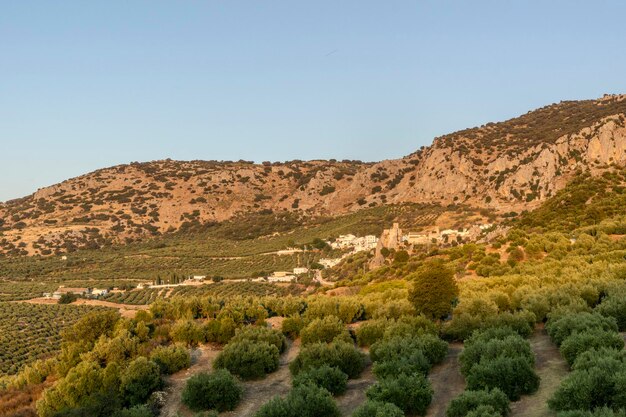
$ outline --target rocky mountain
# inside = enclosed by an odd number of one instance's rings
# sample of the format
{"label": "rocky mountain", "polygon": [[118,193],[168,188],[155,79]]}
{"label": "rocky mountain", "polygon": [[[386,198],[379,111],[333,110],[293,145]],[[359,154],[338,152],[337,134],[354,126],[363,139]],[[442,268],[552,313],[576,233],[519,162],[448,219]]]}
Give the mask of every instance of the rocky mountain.
{"label": "rocky mountain", "polygon": [[469,129],[436,138],[430,147],[425,147],[403,158],[372,163],[356,161],[294,161],[275,163],[192,161],[185,162],[168,160],[122,165],[100,170],[41,189],[27,197],[0,204],[0,252],[6,255],[49,254],[149,237],[211,222],[218,222],[251,213],[272,214],[288,212],[304,216],[335,215],[378,205],[411,202],[446,205],[457,204],[496,209],[500,213],[528,211],[563,187],[576,172],[585,171],[597,174],[616,164],[623,165],[626,160],[626,95],[607,95],[597,100],[569,101],[547,106],[513,119]]}

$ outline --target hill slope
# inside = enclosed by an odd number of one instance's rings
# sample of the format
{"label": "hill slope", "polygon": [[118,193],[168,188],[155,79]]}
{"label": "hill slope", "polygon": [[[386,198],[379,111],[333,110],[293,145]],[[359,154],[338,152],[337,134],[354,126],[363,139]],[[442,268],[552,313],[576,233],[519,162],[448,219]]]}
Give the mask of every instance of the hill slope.
{"label": "hill slope", "polygon": [[457,204],[495,209],[501,213],[531,209],[563,187],[576,172],[582,170],[596,174],[613,164],[624,164],[626,157],[626,96],[604,96],[597,100],[573,101],[550,105],[510,120],[461,131],[435,139],[433,144],[401,159],[370,163],[355,161],[301,161],[255,164],[244,161],[234,162],[197,161],[182,162],[169,160],[123,165],[100,170],[39,190],[31,196],[0,204],[0,251],[5,254],[46,254],[73,250],[81,247],[94,248],[113,242],[122,243],[254,213],[293,213],[296,217],[333,216],[379,205],[409,202],[440,205]]}

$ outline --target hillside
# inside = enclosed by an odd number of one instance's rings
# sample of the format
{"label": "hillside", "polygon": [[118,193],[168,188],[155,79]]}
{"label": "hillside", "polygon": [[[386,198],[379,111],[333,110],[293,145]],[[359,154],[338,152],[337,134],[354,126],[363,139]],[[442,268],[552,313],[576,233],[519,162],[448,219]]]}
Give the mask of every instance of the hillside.
{"label": "hillside", "polygon": [[610,96],[594,100],[560,102],[510,120],[465,130],[435,139],[432,145],[403,158],[372,163],[356,161],[297,161],[255,164],[249,162],[183,161],[166,160],[117,166],[100,170],[41,189],[27,197],[0,204],[0,252],[9,255],[46,255],[73,251],[80,248],[97,248],[116,243],[127,243],[181,230],[202,229],[216,223],[251,215],[283,217],[288,222],[344,214],[370,207],[408,202],[443,206],[454,204],[493,209],[501,214],[532,209],[564,187],[577,171],[588,171],[593,175],[603,172],[611,164],[623,164],[626,158],[626,95]]}

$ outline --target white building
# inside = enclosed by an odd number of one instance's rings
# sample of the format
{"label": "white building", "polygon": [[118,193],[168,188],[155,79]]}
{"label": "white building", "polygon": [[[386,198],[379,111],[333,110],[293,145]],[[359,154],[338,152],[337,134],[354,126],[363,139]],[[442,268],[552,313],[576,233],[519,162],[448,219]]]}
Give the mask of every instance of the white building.
{"label": "white building", "polygon": [[326,268],[331,268],[341,262],[341,258],[323,258],[319,260],[319,264],[320,264]]}
{"label": "white building", "polygon": [[108,294],[109,293],[108,289],[93,288],[91,291],[90,295],[93,297],[104,296]]}
{"label": "white building", "polygon": [[309,269],[304,267],[297,267],[293,269],[293,274],[296,275],[305,274],[309,272]]}

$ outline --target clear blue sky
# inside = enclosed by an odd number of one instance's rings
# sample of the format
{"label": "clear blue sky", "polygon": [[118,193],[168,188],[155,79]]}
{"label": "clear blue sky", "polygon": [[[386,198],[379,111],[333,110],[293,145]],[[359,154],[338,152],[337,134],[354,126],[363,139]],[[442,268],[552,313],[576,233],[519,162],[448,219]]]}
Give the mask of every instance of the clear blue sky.
{"label": "clear blue sky", "polygon": [[122,163],[166,158],[183,159],[281,160],[327,158],[373,160],[400,157],[430,142],[434,136],[492,121],[506,119],[536,107],[566,99],[580,99],[625,91],[626,55],[624,51],[626,6],[623,1],[324,1],[172,1],[23,1],[4,1],[0,7],[0,201],[25,195],[41,187],[102,167]]}

